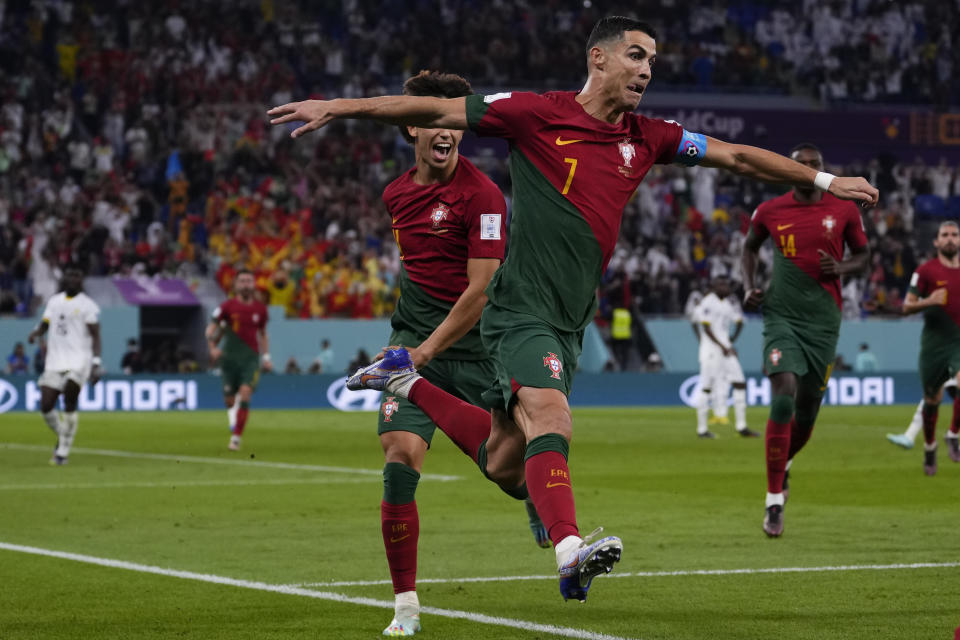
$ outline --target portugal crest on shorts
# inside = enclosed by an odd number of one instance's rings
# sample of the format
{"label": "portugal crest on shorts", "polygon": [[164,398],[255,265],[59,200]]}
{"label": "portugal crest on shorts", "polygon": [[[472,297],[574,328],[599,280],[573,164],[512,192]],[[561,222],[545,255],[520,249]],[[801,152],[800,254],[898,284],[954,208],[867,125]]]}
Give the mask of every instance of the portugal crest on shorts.
{"label": "portugal crest on shorts", "polygon": [[381,410],[384,416],[384,422],[390,422],[392,417],[399,409],[399,405],[396,398],[391,396],[386,398],[382,405]]}
{"label": "portugal crest on shorts", "polygon": [[563,369],[562,363],[556,354],[550,351],[547,356],[543,358],[543,364],[550,372],[551,378],[559,380]]}
{"label": "portugal crest on shorts", "polygon": [[439,229],[444,220],[448,217],[450,210],[448,206],[439,201],[432,211],[430,217],[434,229]]}
{"label": "portugal crest on shorts", "polygon": [[782,356],[782,352],[778,349],[774,348],[770,353],[769,357],[770,361],[773,366],[777,366]]}

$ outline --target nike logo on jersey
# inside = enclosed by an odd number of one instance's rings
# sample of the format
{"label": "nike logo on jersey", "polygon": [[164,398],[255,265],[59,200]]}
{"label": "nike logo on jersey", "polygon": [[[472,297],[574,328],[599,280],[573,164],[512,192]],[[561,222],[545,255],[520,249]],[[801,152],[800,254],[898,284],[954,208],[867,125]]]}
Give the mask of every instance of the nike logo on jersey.
{"label": "nike logo on jersey", "polygon": [[562,146],[581,142],[584,140],[577,139],[562,140],[560,136],[558,136],[555,141],[555,145]]}
{"label": "nike logo on jersey", "polygon": [[948,281],[946,280],[937,280],[936,282],[936,286],[940,286],[948,284]]}
{"label": "nike logo on jersey", "polygon": [[777,230],[779,231],[787,229],[795,225],[792,222],[791,224],[781,225],[777,224]]}
{"label": "nike logo on jersey", "polygon": [[393,543],[399,542],[406,539],[410,537],[410,534],[407,534],[396,538],[392,537],[390,538],[390,542]]}
{"label": "nike logo on jersey", "polygon": [[556,482],[558,483],[551,482],[546,483],[546,488],[552,488],[562,486],[570,487],[572,488],[570,484],[566,483]]}

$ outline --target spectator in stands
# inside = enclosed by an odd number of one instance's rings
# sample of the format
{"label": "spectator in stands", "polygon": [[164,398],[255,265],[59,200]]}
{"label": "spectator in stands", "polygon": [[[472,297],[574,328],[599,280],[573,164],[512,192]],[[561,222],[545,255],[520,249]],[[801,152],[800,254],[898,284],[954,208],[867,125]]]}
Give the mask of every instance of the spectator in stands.
{"label": "spectator in stands", "polygon": [[127,345],[127,350],[122,357],[121,364],[121,369],[124,374],[129,375],[142,373],[144,369],[143,361],[137,340],[134,338],[129,338]]}
{"label": "spectator in stands", "polygon": [[297,374],[301,374],[302,371],[295,357],[291,356],[288,360],[286,364],[284,369],[284,373],[290,375]]}
{"label": "spectator in stands", "polygon": [[7,357],[6,372],[9,375],[25,375],[29,373],[29,358],[26,354],[23,342],[17,342],[11,354]]}
{"label": "spectator in stands", "polygon": [[[329,339],[324,338],[321,342],[321,348],[319,353],[310,366],[308,372],[312,374],[331,373],[333,372],[334,353],[331,347]],[[356,368],[355,366],[350,372],[354,371]]]}
{"label": "spectator in stands", "polygon": [[878,371],[878,362],[876,356],[870,351],[868,343],[861,343],[854,365],[854,371],[858,373],[869,373]]}
{"label": "spectator in stands", "polygon": [[349,363],[346,369],[347,375],[352,375],[357,369],[370,363],[371,359],[367,352],[361,348],[357,352],[354,358]]}

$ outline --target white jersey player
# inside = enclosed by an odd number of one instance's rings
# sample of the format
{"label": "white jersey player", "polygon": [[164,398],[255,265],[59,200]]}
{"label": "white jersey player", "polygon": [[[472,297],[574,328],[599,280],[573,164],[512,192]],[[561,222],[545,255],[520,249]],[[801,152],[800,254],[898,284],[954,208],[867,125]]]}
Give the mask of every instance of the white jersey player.
{"label": "white jersey player", "polygon": [[[78,267],[69,266],[63,274],[63,290],[48,299],[40,324],[30,333],[28,340],[32,343],[41,336],[48,333],[47,350],[44,371],[38,381],[41,391],[41,410],[43,417],[59,439],[50,464],[61,465],[66,464],[78,425],[77,408],[81,387],[88,381],[94,385],[101,377],[101,346],[98,305],[82,291],[83,273]],[[56,410],[57,398],[63,394],[63,415]]]}
{"label": "white jersey player", "polygon": [[[721,424],[728,424],[728,406],[727,401],[730,386],[732,386],[736,429],[742,437],[759,437],[757,433],[748,429],[746,421],[746,387],[745,378],[733,343],[740,334],[743,324],[742,310],[730,299],[731,288],[729,278],[722,276],[714,279],[711,289],[696,308],[696,318],[701,331],[699,347],[700,377],[700,392],[696,403],[698,436],[702,438],[715,438],[714,434],[708,429],[708,415],[711,403],[716,421]],[[731,337],[731,326],[736,327]]]}

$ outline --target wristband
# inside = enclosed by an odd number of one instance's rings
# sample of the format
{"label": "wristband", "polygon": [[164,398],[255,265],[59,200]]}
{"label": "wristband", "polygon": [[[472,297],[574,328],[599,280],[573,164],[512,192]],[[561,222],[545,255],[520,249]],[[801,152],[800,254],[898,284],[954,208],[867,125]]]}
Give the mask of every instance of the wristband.
{"label": "wristband", "polygon": [[823,191],[828,191],[833,179],[837,176],[826,172],[818,172],[814,180],[814,186]]}
{"label": "wristband", "polygon": [[92,365],[97,367],[101,366],[102,362],[101,358],[98,356],[94,356],[92,359]]}
{"label": "wristband", "polygon": [[265,353],[261,355],[263,362],[267,362],[271,361],[271,357],[269,353]]}

